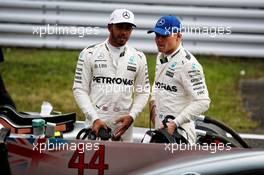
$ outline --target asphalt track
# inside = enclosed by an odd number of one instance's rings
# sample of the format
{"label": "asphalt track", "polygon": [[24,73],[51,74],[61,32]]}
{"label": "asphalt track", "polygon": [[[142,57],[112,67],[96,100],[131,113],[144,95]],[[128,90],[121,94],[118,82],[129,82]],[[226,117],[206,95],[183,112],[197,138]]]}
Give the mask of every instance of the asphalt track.
{"label": "asphalt track", "polygon": [[264,78],[260,79],[252,80],[244,80],[240,81],[240,91],[242,98],[243,104],[246,110],[251,113],[251,118],[259,123],[259,124],[258,128],[253,132],[255,133],[264,134],[264,88]]}
{"label": "asphalt track", "polygon": [[[258,127],[252,131],[252,133],[263,134],[264,134],[264,84],[264,78],[260,78],[262,79],[257,79],[241,80],[240,83],[240,93],[242,97],[243,104],[246,110],[251,113],[251,118],[259,123]],[[264,144],[263,140],[255,139],[257,140],[253,140],[249,139],[251,140],[247,140],[248,144],[254,147],[260,148],[264,148]]]}

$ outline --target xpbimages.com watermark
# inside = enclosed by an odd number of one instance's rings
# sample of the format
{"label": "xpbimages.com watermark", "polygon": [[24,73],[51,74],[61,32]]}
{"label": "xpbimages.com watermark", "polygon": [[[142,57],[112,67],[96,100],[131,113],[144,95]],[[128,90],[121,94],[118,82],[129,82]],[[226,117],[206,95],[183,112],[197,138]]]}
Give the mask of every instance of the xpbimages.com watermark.
{"label": "xpbimages.com watermark", "polygon": [[180,28],[176,27],[165,27],[165,34],[174,34],[180,32],[186,34],[192,34],[196,35],[196,34],[209,37],[213,37],[213,38],[218,36],[231,35],[232,33],[232,28],[229,26],[188,26],[188,25]]}
{"label": "xpbimages.com watermark", "polygon": [[198,151],[210,151],[210,153],[214,153],[213,154],[219,151],[230,151],[231,149],[231,143],[225,143],[227,144],[221,143],[214,143],[206,144],[208,143],[198,144],[198,143],[193,145],[182,143],[179,144],[175,143],[165,143],[165,151],[168,151],[172,153],[179,151],[183,151],[187,150],[189,151],[193,150]]}
{"label": "xpbimages.com watermark", "polygon": [[98,27],[89,27],[71,26],[58,26],[57,24],[53,25],[48,24],[44,26],[35,26],[34,25],[32,34],[34,35],[38,35],[39,37],[43,37],[49,35],[76,35],[79,37],[84,37],[88,35],[98,35],[100,32],[100,28]]}
{"label": "xpbimages.com watermark", "polygon": [[116,93],[136,93],[134,92],[139,93],[150,92],[150,87],[146,85],[147,86],[137,85],[135,86],[106,86],[102,88],[99,89],[99,91],[106,95]]}
{"label": "xpbimages.com watermark", "polygon": [[100,143],[93,143],[85,142],[87,143],[79,142],[66,142],[59,139],[60,140],[52,140],[51,142],[49,138],[47,141],[48,142],[33,143],[33,151],[39,151],[37,152],[42,153],[45,151],[63,151],[68,150],[72,151],[79,150],[79,153],[83,153],[86,151],[95,151],[99,150]]}

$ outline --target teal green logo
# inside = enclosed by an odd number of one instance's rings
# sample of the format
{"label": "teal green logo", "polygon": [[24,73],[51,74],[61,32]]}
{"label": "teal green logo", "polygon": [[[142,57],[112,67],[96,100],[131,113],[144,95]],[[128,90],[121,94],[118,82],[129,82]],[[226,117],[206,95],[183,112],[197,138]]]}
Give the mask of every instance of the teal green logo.
{"label": "teal green logo", "polygon": [[82,58],[84,57],[84,52],[81,52],[79,57]]}
{"label": "teal green logo", "polygon": [[176,68],[177,63],[175,61],[174,63],[170,65],[170,69],[175,70]]}
{"label": "teal green logo", "polygon": [[194,70],[198,68],[198,65],[194,63],[192,65],[192,70]]}
{"label": "teal green logo", "polygon": [[134,56],[131,56],[129,59],[129,63],[131,64],[135,64],[136,62],[136,60]]}

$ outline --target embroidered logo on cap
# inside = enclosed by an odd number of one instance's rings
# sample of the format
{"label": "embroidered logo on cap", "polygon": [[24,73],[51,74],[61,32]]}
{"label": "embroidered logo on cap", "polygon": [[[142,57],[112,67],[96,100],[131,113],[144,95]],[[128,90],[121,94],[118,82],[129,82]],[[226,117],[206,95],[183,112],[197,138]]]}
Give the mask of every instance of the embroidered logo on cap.
{"label": "embroidered logo on cap", "polygon": [[125,11],[125,13],[124,11],[122,15],[125,19],[129,19],[130,17],[130,16],[129,12]]}
{"label": "embroidered logo on cap", "polygon": [[157,23],[158,26],[161,26],[165,24],[165,19],[160,19]]}

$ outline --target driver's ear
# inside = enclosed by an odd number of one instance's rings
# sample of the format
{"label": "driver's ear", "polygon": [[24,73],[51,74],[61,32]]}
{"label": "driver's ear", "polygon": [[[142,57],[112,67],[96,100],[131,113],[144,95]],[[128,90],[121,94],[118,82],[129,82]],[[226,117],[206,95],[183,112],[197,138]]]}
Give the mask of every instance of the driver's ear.
{"label": "driver's ear", "polygon": [[182,35],[179,31],[178,33],[174,35],[176,37],[176,41],[180,41],[182,39]]}
{"label": "driver's ear", "polygon": [[178,32],[177,35],[178,38],[182,38],[182,33]]}

